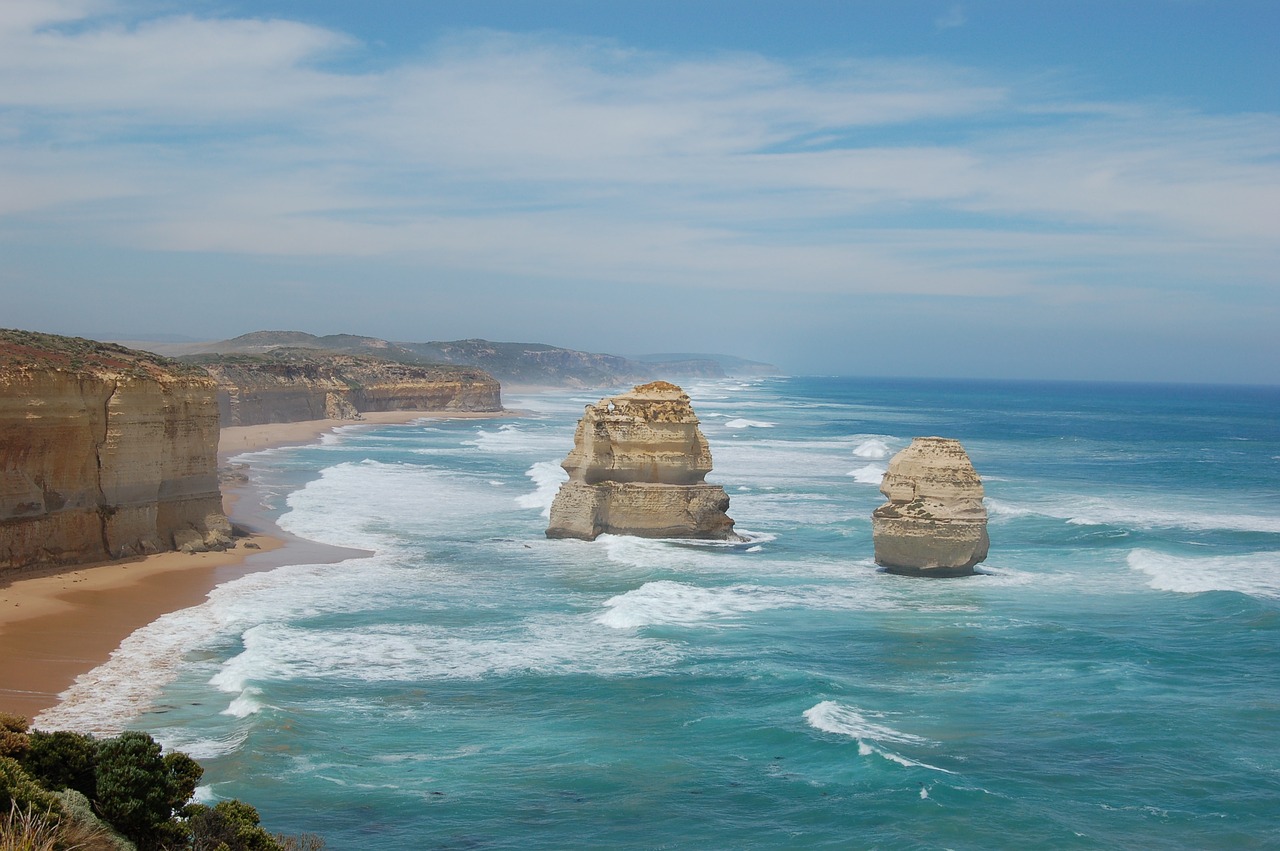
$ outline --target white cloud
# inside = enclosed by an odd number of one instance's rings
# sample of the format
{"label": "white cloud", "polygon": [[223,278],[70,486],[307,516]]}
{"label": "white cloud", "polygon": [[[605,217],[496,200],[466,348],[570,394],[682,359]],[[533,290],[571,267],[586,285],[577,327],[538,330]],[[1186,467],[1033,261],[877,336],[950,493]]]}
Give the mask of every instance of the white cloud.
{"label": "white cloud", "polygon": [[0,14],[0,239],[37,233],[147,250],[407,258],[424,267],[635,285],[654,281],[700,288],[823,293],[905,293],[1078,302],[1101,298],[1121,272],[1174,286],[1191,270],[1230,269],[1241,286],[1272,287],[1280,240],[1280,129],[1274,116],[1203,116],[1159,105],[1066,103],[962,69],[919,62],[843,61],[792,63],[743,54],[678,57],[641,53],[614,45],[481,32],[458,36],[420,56],[377,72],[344,70],[341,61],[370,51],[342,33],[291,21],[165,17],[132,22],[93,17],[95,4],[21,0]]}

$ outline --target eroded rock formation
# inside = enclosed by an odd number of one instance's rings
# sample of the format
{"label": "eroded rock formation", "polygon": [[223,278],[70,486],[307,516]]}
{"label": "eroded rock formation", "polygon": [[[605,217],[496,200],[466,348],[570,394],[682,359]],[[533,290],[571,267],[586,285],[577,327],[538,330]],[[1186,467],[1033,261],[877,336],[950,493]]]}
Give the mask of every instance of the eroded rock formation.
{"label": "eroded rock formation", "polygon": [[324,419],[357,419],[360,412],[407,410],[436,411],[501,411],[500,383],[484,371],[469,367],[409,365],[372,357],[295,349],[278,349],[263,355],[206,355],[189,358],[217,380],[220,418],[223,427]]}
{"label": "eroded rock formation", "polygon": [[660,380],[587,406],[575,433],[574,446],[562,464],[571,478],[561,486],[551,508],[547,537],[593,539],[604,533],[673,538],[734,539],[733,522],[726,514],[730,500],[722,487],[705,483],[705,477],[712,467],[711,454],[687,395],[677,386]]}
{"label": "eroded rock formation", "polygon": [[984,492],[981,480],[959,441],[940,437],[919,437],[890,460],[880,488],[889,501],[872,512],[875,562],[893,572],[935,576],[968,575],[988,555],[987,513],[983,502]]}
{"label": "eroded rock formation", "polygon": [[231,528],[223,512],[216,471],[216,455],[219,430],[214,381],[199,370],[151,354],[75,338],[0,329],[0,570],[47,564],[68,564],[151,553],[183,547],[202,549],[226,547],[230,542]]}

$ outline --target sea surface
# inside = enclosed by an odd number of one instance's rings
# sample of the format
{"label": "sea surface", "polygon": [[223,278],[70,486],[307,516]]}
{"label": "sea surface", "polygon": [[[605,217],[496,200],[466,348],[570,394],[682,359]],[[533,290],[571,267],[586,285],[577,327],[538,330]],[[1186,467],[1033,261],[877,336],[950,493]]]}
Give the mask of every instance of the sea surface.
{"label": "sea surface", "polygon": [[[291,534],[375,553],[337,564],[285,566],[219,587],[204,606],[169,615],[137,633],[42,723],[47,727],[142,728],[206,766],[202,797],[251,800],[272,830],[321,833],[331,849],[792,848],[1280,848],[1280,388],[774,378],[687,384],[739,528],[749,539],[732,547],[606,536],[595,542],[545,540],[543,530],[578,415],[602,394],[563,392],[505,398],[524,418],[341,428],[318,445],[248,454],[256,496]],[[954,580],[890,576],[873,565],[870,517],[888,458],[919,434],[960,438],[985,482],[992,544],[982,575]]]}

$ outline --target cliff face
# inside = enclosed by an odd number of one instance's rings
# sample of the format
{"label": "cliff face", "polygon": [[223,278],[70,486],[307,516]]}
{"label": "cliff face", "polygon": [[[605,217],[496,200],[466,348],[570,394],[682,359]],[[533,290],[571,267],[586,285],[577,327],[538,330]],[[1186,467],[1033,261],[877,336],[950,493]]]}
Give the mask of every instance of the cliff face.
{"label": "cliff face", "polygon": [[730,500],[722,487],[706,484],[703,478],[712,469],[711,454],[687,395],[676,386],[659,380],[587,407],[576,429],[574,446],[562,465],[571,478],[559,490],[551,508],[548,537],[593,539],[603,533],[659,537],[733,539],[733,522],[726,514]]}
{"label": "cliff face", "polygon": [[891,459],[880,489],[889,501],[872,512],[875,562],[891,571],[921,575],[948,576],[969,574],[988,555],[987,513],[983,503],[984,491],[980,478],[959,441],[940,437],[919,437]]}
{"label": "cliff face", "polygon": [[156,356],[85,340],[0,330],[0,570],[43,564],[77,563],[189,547],[221,547],[230,543],[230,527],[223,513],[216,472],[218,420],[213,381],[201,373]]}
{"label": "cliff face", "polygon": [[279,349],[263,355],[202,356],[189,359],[202,367],[217,381],[220,421],[224,427],[317,419],[355,419],[361,411],[421,410],[426,411],[501,411],[500,384],[485,372],[471,368],[435,368],[402,364],[370,357],[303,350]]}

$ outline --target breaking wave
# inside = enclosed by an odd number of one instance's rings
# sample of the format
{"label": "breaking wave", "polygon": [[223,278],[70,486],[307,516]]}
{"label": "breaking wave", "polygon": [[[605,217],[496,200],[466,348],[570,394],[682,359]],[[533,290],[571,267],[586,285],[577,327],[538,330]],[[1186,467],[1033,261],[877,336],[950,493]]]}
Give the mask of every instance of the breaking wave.
{"label": "breaking wave", "polygon": [[857,741],[860,754],[864,756],[875,754],[905,767],[919,767],[950,774],[955,772],[903,756],[885,747],[884,743],[921,747],[934,746],[933,742],[918,736],[903,732],[869,719],[861,710],[845,706],[830,700],[824,701],[805,711],[804,716],[808,724],[815,729],[852,738]]}

